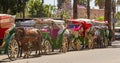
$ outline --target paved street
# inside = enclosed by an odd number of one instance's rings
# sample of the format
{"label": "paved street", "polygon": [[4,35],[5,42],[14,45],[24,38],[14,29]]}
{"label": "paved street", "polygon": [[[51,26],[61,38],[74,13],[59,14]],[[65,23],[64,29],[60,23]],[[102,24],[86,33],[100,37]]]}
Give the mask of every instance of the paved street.
{"label": "paved street", "polygon": [[[108,48],[98,49],[85,50],[79,51],[74,51],[68,52],[64,54],[65,53],[59,54],[47,55],[43,55],[40,57],[31,58],[27,59],[19,59],[15,61],[8,61],[10,60],[5,58],[7,58],[7,55],[4,55],[0,56],[0,59],[1,63],[120,63],[120,41],[115,41],[114,43],[113,41],[113,46]],[[1,59],[2,57],[2,61]]]}

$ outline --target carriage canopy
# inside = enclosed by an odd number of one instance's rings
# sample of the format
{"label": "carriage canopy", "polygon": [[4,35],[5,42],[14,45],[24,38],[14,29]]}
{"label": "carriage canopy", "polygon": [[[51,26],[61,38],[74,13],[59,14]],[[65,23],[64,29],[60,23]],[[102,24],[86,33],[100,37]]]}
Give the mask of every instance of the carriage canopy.
{"label": "carriage canopy", "polygon": [[0,14],[0,39],[3,39],[4,37],[5,31],[13,26],[14,22],[14,17],[12,15],[4,14]]}

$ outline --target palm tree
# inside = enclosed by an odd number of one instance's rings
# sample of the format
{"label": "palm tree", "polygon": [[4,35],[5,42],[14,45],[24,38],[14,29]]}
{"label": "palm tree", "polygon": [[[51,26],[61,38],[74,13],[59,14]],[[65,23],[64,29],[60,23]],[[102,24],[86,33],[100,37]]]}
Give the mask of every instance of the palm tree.
{"label": "palm tree", "polygon": [[98,4],[99,8],[100,9],[104,9],[105,4],[105,0],[95,0],[95,5],[97,6]]}
{"label": "palm tree", "polygon": [[90,0],[87,0],[87,17],[89,20],[90,16]]}
{"label": "palm tree", "polygon": [[77,13],[78,15],[77,8],[78,0],[74,0],[73,3],[73,17],[75,20],[78,16]]}
{"label": "palm tree", "polygon": [[108,22],[108,23],[109,33],[110,31],[109,36],[109,43],[108,44],[110,47],[111,43],[112,35],[111,22],[111,0],[107,1],[109,0],[105,0],[105,16],[104,14],[105,20],[109,21]]}

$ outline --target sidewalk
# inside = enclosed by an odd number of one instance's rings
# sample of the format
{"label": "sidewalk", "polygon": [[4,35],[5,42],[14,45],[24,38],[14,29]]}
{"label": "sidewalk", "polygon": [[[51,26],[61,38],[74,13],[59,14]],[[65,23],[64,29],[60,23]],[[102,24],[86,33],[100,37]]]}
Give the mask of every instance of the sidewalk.
{"label": "sidewalk", "polygon": [[112,48],[120,48],[120,41],[116,40],[117,41],[112,42]]}

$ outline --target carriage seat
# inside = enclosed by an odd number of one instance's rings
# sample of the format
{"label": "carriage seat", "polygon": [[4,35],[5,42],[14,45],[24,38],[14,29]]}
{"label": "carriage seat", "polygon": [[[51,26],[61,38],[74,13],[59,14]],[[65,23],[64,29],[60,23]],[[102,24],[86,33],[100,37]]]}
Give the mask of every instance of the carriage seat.
{"label": "carriage seat", "polygon": [[16,23],[19,28],[20,26],[23,27],[34,27],[35,23],[33,20],[26,20],[28,21],[18,22]]}
{"label": "carriage seat", "polygon": [[0,28],[0,39],[3,39],[4,37],[5,31],[9,29],[7,28]]}

